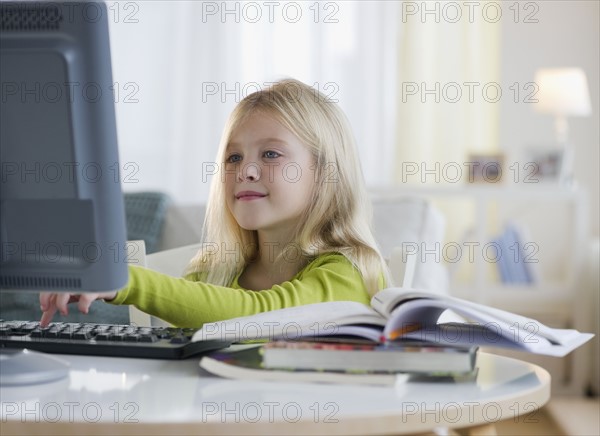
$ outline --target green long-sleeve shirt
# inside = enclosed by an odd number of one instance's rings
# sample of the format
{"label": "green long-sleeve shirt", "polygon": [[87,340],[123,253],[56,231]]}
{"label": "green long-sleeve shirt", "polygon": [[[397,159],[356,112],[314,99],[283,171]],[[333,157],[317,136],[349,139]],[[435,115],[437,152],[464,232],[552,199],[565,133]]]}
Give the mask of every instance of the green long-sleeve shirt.
{"label": "green long-sleeve shirt", "polygon": [[325,254],[316,258],[290,280],[274,286],[269,289],[257,291],[244,289],[239,285],[237,276],[229,287],[219,286],[198,281],[198,274],[191,274],[183,278],[176,278],[140,267],[129,267],[129,284],[109,303],[114,304],[132,304],[144,312],[162,319],[178,327],[201,327],[204,323],[250,315],[282,308],[335,300],[348,300],[369,304],[370,298],[360,273],[347,258],[340,254]]}

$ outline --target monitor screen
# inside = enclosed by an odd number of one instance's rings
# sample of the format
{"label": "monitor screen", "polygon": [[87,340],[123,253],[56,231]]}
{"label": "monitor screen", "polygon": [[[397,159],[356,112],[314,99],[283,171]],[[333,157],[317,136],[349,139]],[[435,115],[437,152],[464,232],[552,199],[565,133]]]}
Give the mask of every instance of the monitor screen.
{"label": "monitor screen", "polygon": [[2,2],[0,6],[0,82],[1,96],[0,119],[0,291],[96,292],[120,289],[126,285],[128,277],[125,255],[126,231],[123,199],[121,190],[106,4],[99,2]]}

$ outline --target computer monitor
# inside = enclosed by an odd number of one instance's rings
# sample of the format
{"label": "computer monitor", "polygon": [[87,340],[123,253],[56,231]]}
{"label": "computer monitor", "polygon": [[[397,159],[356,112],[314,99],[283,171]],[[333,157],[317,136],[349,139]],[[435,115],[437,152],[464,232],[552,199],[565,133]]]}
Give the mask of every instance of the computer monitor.
{"label": "computer monitor", "polygon": [[0,94],[0,292],[12,291],[95,292],[121,289],[127,282],[125,213],[120,181],[109,39],[107,7],[103,2],[46,2],[38,1],[0,2]]}
{"label": "computer monitor", "polygon": [[0,64],[1,99],[0,122],[0,157],[1,161],[0,208],[0,289],[83,292],[115,290],[123,287],[127,280],[125,253],[126,234],[124,205],[121,191],[107,17],[104,3],[47,3],[37,2],[1,3]]}

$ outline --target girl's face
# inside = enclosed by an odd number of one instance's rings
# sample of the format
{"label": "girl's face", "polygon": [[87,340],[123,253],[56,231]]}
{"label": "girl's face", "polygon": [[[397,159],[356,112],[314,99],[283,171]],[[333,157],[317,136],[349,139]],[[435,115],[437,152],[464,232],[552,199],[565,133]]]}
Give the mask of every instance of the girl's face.
{"label": "girl's face", "polygon": [[308,148],[291,132],[273,118],[259,113],[253,113],[233,131],[225,152],[225,162],[224,166],[226,201],[229,209],[241,227],[248,230],[273,231],[283,235],[294,227],[310,199],[315,182],[314,159]]}

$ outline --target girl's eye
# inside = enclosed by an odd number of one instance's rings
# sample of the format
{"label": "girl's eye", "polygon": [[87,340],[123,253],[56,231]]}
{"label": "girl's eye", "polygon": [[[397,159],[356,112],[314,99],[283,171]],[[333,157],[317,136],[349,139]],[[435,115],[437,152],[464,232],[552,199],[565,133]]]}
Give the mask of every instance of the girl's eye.
{"label": "girl's eye", "polygon": [[226,163],[235,163],[241,161],[242,157],[238,154],[232,154],[234,155],[230,155],[226,160]]}
{"label": "girl's eye", "polygon": [[265,157],[270,159],[279,157],[280,155],[278,152],[274,151],[266,151],[264,154]]}

